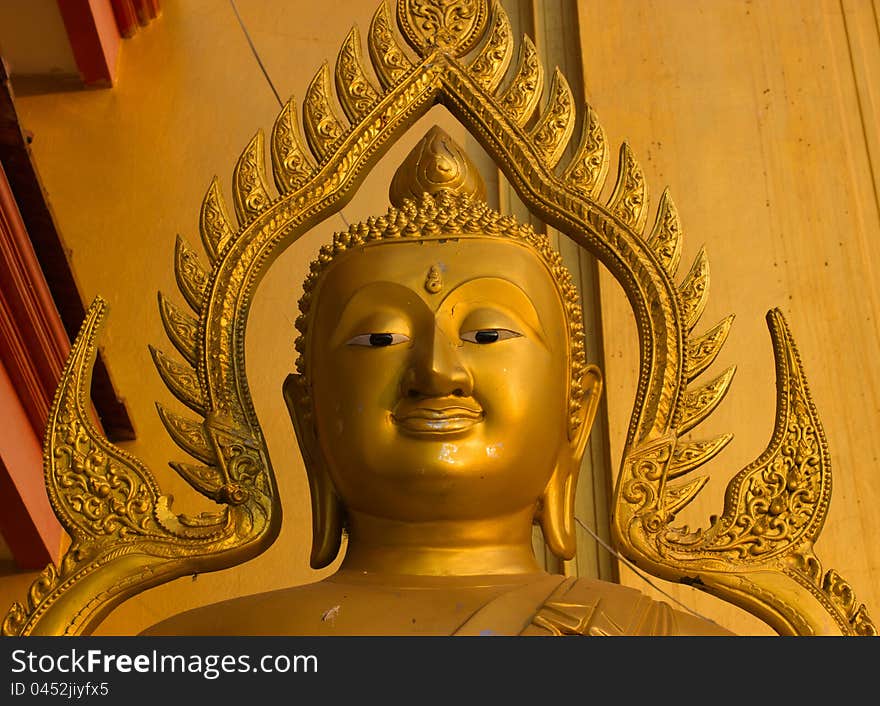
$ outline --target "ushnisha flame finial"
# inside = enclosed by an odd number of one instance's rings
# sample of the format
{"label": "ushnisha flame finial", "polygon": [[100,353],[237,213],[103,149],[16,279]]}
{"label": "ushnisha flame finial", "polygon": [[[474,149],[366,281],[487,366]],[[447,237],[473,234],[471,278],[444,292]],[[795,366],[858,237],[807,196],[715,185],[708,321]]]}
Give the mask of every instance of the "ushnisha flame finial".
{"label": "ushnisha flame finial", "polygon": [[435,124],[421,139],[397,169],[389,188],[390,201],[396,207],[401,208],[405,198],[420,200],[424,193],[436,194],[443,190],[458,194],[466,194],[477,200],[485,201],[486,197],[485,185],[475,165],[452,137]]}

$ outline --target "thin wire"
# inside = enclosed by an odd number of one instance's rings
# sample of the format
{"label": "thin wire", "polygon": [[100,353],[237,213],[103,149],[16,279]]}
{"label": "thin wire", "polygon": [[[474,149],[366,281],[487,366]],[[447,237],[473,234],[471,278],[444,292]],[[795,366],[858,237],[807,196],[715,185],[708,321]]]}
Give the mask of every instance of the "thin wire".
{"label": "thin wire", "polygon": [[[272,91],[280,107],[284,105],[263,63],[240,14],[236,5],[235,0],[229,0],[239,24],[259,67]],[[347,228],[351,225],[341,210],[337,213]]]}
{"label": "thin wire", "polygon": [[265,67],[262,62],[260,57],[237,8],[235,0],[230,0],[231,5],[252,52],[278,103],[279,107],[283,107],[283,103]]}
{"label": "thin wire", "polygon": [[579,518],[575,517],[575,521],[587,532],[593,537],[596,542],[625,564],[640,578],[653,588],[673,602],[681,607],[688,612],[702,619],[717,625],[719,624],[710,618],[694,610],[665,591],[651,580],[629,560],[599,537],[595,531],[582,522]]}

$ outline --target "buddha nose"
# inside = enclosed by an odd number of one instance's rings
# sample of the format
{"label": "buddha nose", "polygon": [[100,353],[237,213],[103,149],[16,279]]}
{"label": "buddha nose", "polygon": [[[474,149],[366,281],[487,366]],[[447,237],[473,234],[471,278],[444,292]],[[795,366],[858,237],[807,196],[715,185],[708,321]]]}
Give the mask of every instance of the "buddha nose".
{"label": "buddha nose", "polygon": [[414,346],[412,361],[404,376],[403,385],[403,393],[410,397],[433,397],[452,396],[469,397],[473,391],[473,378],[461,359],[461,348],[456,340],[444,333],[439,326],[435,326],[430,340],[423,340],[421,345]]}

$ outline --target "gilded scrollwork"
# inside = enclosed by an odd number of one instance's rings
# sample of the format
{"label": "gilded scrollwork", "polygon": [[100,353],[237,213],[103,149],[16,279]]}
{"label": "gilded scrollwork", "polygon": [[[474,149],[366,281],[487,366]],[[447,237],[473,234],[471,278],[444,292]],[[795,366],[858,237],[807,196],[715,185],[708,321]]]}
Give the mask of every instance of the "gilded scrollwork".
{"label": "gilded scrollwork", "polygon": [[197,356],[196,349],[196,340],[198,333],[198,323],[193,317],[185,313],[160,292],[158,296],[158,300],[160,315],[166,334],[177,349],[191,365],[195,365]]}
{"label": "gilded scrollwork", "polygon": [[219,180],[214,176],[203,200],[199,220],[199,227],[203,245],[210,260],[214,262],[226,244],[233,236],[233,231],[225,202],[223,198]]}
{"label": "gilded scrollwork", "polygon": [[729,315],[716,325],[705,333],[688,341],[687,354],[687,363],[685,369],[685,376],[688,382],[696,378],[710,366],[717,356],[727,338],[734,319],[734,315]]}
{"label": "gilded scrollwork", "polygon": [[681,254],[682,236],[681,225],[677,210],[667,188],[661,196],[654,226],[649,239],[649,244],[670,276],[674,276],[677,270]]}
{"label": "gilded scrollwork", "polygon": [[524,37],[521,47],[518,65],[514,76],[506,90],[499,98],[500,104],[509,114],[513,122],[519,126],[524,126],[533,113],[540,99],[544,78],[544,68],[539,58],[534,44],[528,37]]}
{"label": "gilded scrollwork", "polygon": [[304,111],[304,123],[306,138],[313,152],[317,156],[319,161],[332,150],[333,145],[338,141],[344,132],[341,121],[335,114],[330,104],[330,78],[329,69],[326,62],[315,76],[307,88]]}
{"label": "gilded scrollwork", "polygon": [[388,89],[404,77],[413,68],[412,64],[398,43],[391,25],[386,0],[381,0],[372,20],[369,32],[368,48],[374,69],[384,89]]}
{"label": "gilded scrollwork", "polygon": [[704,248],[701,248],[690,269],[684,278],[679,288],[679,292],[682,300],[682,313],[686,328],[688,332],[697,324],[707,304],[710,278],[708,259]]}
{"label": "gilded scrollwork", "polygon": [[514,40],[509,18],[499,3],[494,6],[493,23],[485,43],[470,66],[468,71],[474,80],[488,92],[494,91],[506,72],[513,54]]}
{"label": "gilded scrollwork", "polygon": [[609,211],[637,233],[641,232],[647,218],[647,185],[642,168],[635,158],[631,149],[627,143],[623,143],[620,150],[618,176],[616,184],[608,203]]}
{"label": "gilded scrollwork", "polygon": [[564,176],[566,181],[588,198],[595,198],[603,187],[609,166],[609,152],[607,140],[603,129],[594,110],[586,105],[581,142],[575,156],[565,171]]}
{"label": "gilded scrollwork", "polygon": [[234,206],[240,224],[244,223],[261,212],[268,204],[270,200],[265,176],[264,155],[264,139],[262,129],[254,136],[238,160],[233,173],[233,186]]}
{"label": "gilded scrollwork", "polygon": [[292,97],[284,106],[276,119],[272,132],[271,147],[273,174],[278,191],[282,194],[286,194],[297,189],[313,174],[314,168],[300,135],[294,99]]}
{"label": "gilded scrollwork", "polygon": [[573,96],[565,78],[559,69],[556,69],[551,83],[550,94],[546,108],[538,120],[530,135],[531,141],[549,167],[555,166],[567,145],[574,128],[575,110]]}
{"label": "gilded scrollwork", "polygon": [[365,115],[377,102],[379,95],[368,78],[363,67],[360,34],[355,26],[344,41],[337,58],[335,76],[337,95],[342,106],[349,120],[354,124],[362,119]]}
{"label": "gilded scrollwork", "polygon": [[194,311],[199,311],[207,284],[207,274],[203,269],[195,252],[179,234],[176,239],[175,252],[175,273],[178,286],[186,301]]}
{"label": "gilded scrollwork", "polygon": [[397,15],[400,28],[405,38],[411,46],[422,54],[428,53],[434,48],[454,52],[456,56],[462,56],[472,48],[482,35],[487,21],[488,7],[487,3],[476,0],[397,0]]}

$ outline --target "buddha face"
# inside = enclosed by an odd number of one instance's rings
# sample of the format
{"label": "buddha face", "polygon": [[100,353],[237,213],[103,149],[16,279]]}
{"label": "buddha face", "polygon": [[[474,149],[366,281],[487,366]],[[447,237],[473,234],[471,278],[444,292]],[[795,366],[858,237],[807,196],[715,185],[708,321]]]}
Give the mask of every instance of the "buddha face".
{"label": "buddha face", "polygon": [[306,351],[310,374],[316,444],[344,506],[375,516],[398,520],[436,520],[492,517],[536,506],[562,454],[571,453],[567,430],[567,399],[569,384],[567,321],[556,283],[542,260],[527,246],[499,237],[465,236],[443,240],[394,241],[351,249],[331,265],[314,294],[314,314]]}

